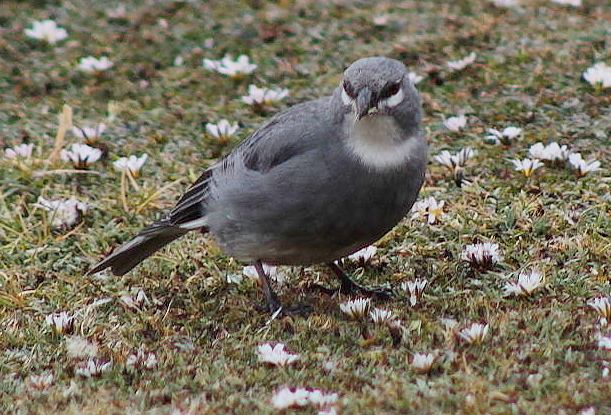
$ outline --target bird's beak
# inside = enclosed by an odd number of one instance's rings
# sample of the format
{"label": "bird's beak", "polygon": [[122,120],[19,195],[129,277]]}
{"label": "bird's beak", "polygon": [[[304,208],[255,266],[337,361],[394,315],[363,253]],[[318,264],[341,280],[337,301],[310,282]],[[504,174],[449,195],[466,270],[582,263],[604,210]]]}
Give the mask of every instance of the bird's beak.
{"label": "bird's beak", "polygon": [[372,98],[372,93],[370,89],[364,86],[359,92],[356,101],[356,120],[358,121],[363,117],[368,114],[373,107]]}

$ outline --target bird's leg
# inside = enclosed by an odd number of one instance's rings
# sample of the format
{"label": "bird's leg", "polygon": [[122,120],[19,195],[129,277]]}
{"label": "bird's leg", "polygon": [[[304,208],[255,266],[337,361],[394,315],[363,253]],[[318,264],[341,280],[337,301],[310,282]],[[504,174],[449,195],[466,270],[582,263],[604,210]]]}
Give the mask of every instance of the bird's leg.
{"label": "bird's leg", "polygon": [[340,292],[343,294],[351,294],[356,292],[368,296],[377,297],[381,299],[391,299],[393,294],[392,290],[379,287],[371,288],[365,287],[353,281],[341,267],[336,262],[332,262],[327,264],[338,278],[340,279]]}
{"label": "bird's leg", "polygon": [[264,271],[261,261],[257,260],[254,264],[254,266],[262,283],[264,293],[268,304],[269,310],[273,315],[277,310],[282,308],[282,305],[277,296],[272,289],[268,275]]}

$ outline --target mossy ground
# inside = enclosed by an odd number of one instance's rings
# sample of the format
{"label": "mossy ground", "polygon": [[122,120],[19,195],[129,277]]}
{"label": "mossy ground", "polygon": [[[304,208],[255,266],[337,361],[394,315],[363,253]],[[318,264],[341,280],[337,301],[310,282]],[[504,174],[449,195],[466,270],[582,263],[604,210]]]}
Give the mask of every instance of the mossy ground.
{"label": "mossy ground", "polygon": [[[500,8],[485,0],[370,2],[148,1],[121,2],[4,0],[0,11],[0,138],[3,149],[25,142],[36,145],[33,159],[19,163],[0,158],[0,407],[6,413],[239,413],[276,413],[269,400],[281,386],[310,387],[339,393],[339,414],[508,414],[575,413],[592,406],[598,413],[611,413],[611,382],[601,374],[611,363],[611,351],[597,348],[596,335],[611,333],[586,304],[589,299],[610,294],[611,212],[609,169],[611,162],[611,91],[595,89],[581,78],[582,71],[600,60],[611,64],[611,7],[606,0],[588,0],[578,9],[541,0],[516,8]],[[434,226],[407,218],[376,245],[380,247],[372,265],[347,267],[360,281],[377,285],[427,277],[429,285],[417,308],[400,299],[384,303],[404,324],[403,342],[394,348],[387,330],[370,326],[371,339],[364,342],[358,326],[339,311],[340,298],[311,291],[312,283],[336,284],[325,269],[288,269],[291,288],[280,291],[283,302],[311,305],[312,314],[269,321],[258,286],[247,279],[238,284],[226,284],[227,275],[240,273],[242,265],[221,253],[211,240],[196,234],[181,239],[120,279],[109,275],[83,276],[89,266],[168,208],[205,167],[249,135],[270,115],[292,104],[331,93],[348,63],[371,54],[397,58],[426,78],[420,83],[431,155],[468,146],[478,151],[465,170],[470,186],[457,187],[442,166],[431,162],[422,195],[445,201],[446,216]],[[111,158],[146,153],[150,156],[134,186],[121,187],[121,177],[108,161],[94,164],[89,175],[55,171],[71,167],[50,160],[63,104],[71,106],[75,126],[104,122],[109,126],[101,139]],[[526,157],[530,144],[557,141],[602,162],[604,170],[579,178],[567,167],[544,167],[527,180],[507,160]],[[53,230],[44,212],[32,206],[40,195],[53,199],[72,196],[93,205],[74,230]],[[98,357],[112,363],[111,371],[86,379],[74,374],[79,361],[66,353],[67,336],[81,336],[99,347]],[[465,244],[492,240],[500,245],[505,260],[492,270],[476,270],[459,259]],[[239,81],[203,69],[201,58],[219,59],[227,53],[247,55],[260,67]],[[502,288],[510,274],[533,268],[545,275],[546,287],[527,298],[505,297]],[[264,342],[283,342],[302,357],[299,364],[281,370],[257,363],[255,347]],[[266,111],[256,112],[239,100],[250,84],[288,88],[291,96]],[[472,322],[488,322],[491,334],[480,346],[468,345],[445,331],[442,318],[456,319],[462,328]],[[68,39],[48,46],[23,35],[32,22],[50,18],[69,31]],[[510,146],[491,146],[483,141],[487,128],[522,127],[524,137]],[[241,123],[239,134],[224,144],[206,134],[205,124],[224,118]],[[45,323],[45,316],[63,309],[76,316],[72,333],[55,335]],[[80,57],[107,55],[115,65],[101,74],[87,74],[75,69]],[[433,352],[441,359],[430,374],[417,374],[409,364],[414,352]],[[154,352],[159,362],[153,369],[127,367],[126,357],[138,349]],[[468,114],[469,125],[457,134],[442,127],[442,116]],[[445,62],[463,57],[475,51],[477,62],[460,72],[448,72]],[[53,373],[53,384],[39,391],[28,382],[30,375]],[[128,306],[120,297],[142,291],[149,297],[138,308]],[[313,407],[284,413],[316,413]]]}

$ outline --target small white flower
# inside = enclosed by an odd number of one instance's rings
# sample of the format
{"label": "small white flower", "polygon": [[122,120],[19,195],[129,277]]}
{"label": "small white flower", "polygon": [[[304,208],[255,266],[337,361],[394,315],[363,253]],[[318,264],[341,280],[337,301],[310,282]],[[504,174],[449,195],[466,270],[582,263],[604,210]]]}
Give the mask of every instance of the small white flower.
{"label": "small white flower", "polygon": [[307,389],[301,388],[292,389],[287,387],[284,387],[275,393],[271,400],[272,406],[277,409],[284,409],[293,407],[297,407],[306,406],[309,402],[309,392]]}
{"label": "small white flower", "polygon": [[485,267],[489,267],[503,260],[503,257],[500,252],[499,245],[495,243],[485,243],[471,244],[464,247],[460,258],[475,265]]}
{"label": "small white flower", "polygon": [[495,6],[500,7],[515,7],[520,5],[520,0],[487,0],[490,2],[494,4]]}
{"label": "small white flower", "polygon": [[205,127],[209,134],[217,138],[227,138],[235,134],[239,127],[238,123],[230,124],[228,120],[222,118],[217,124],[207,123]]}
{"label": "small white flower", "polygon": [[77,68],[82,71],[87,72],[104,71],[112,67],[115,64],[105,56],[98,58],[92,56],[88,56],[80,59]]}
{"label": "small white flower", "polygon": [[563,161],[567,159],[570,153],[567,146],[565,145],[560,146],[557,142],[553,142],[546,146],[539,142],[529,147],[529,155],[535,158],[544,160],[555,161]]}
{"label": "small white flower", "polygon": [[274,102],[278,101],[288,96],[289,92],[287,89],[277,88],[279,89],[270,89],[263,87],[258,87],[255,85],[250,85],[248,89],[248,95],[241,98],[244,103],[251,105],[261,105],[270,104]]}
{"label": "small white flower", "polygon": [[518,279],[517,283],[507,283],[504,287],[505,295],[527,296],[531,294],[536,290],[543,286],[543,278],[541,274],[536,271],[532,271],[529,273],[521,273],[518,275]]}
{"label": "small white flower", "polygon": [[71,336],[66,339],[66,348],[68,357],[76,359],[89,358],[95,357],[98,355],[99,349],[97,345],[91,342],[85,338],[80,336]]}
{"label": "small white flower", "polygon": [[75,168],[80,169],[84,169],[88,167],[88,165],[100,159],[102,155],[102,151],[100,149],[89,146],[85,144],[73,143],[70,150],[62,149],[60,152],[60,158],[65,161],[69,161],[73,163]]}
{"label": "small white flower", "polygon": [[392,16],[388,13],[384,14],[378,15],[377,16],[373,16],[372,20],[375,26],[384,26],[388,25],[389,21]]}
{"label": "small white flower", "polygon": [[473,323],[470,327],[464,328],[458,332],[458,336],[465,340],[467,343],[474,344],[479,344],[483,341],[487,334],[489,330],[489,325],[487,324]]}
{"label": "small white flower", "polygon": [[411,365],[414,370],[419,373],[426,373],[430,371],[435,361],[435,355],[428,353],[414,353],[412,360]]}
{"label": "small white flower", "polygon": [[41,391],[46,389],[53,385],[55,379],[53,373],[42,373],[38,375],[31,375],[26,378],[25,382],[28,388],[37,390]]}
{"label": "small white flower", "polygon": [[149,303],[149,299],[144,291],[140,289],[133,290],[135,293],[135,297],[131,294],[124,294],[119,297],[119,302],[127,307],[135,310],[139,310],[145,303]]}
{"label": "small white flower", "polygon": [[409,72],[408,74],[408,78],[412,84],[413,85],[415,85],[421,82],[425,77],[426,76],[419,75],[414,72]]}
{"label": "small white flower", "polygon": [[385,309],[375,308],[368,314],[373,322],[380,325],[384,324],[388,324],[394,320],[394,315],[392,311]]}
{"label": "small white flower", "polygon": [[585,161],[579,152],[569,154],[568,159],[569,163],[577,172],[580,176],[584,176],[589,173],[595,171],[600,170],[602,164],[598,161],[593,159]]}
{"label": "small white flower", "polygon": [[550,0],[554,3],[576,7],[580,7],[582,4],[582,0]]}
{"label": "small white flower", "polygon": [[367,315],[370,309],[370,305],[371,299],[367,298],[359,298],[347,301],[340,304],[340,310],[349,317],[353,319],[360,319]]}
{"label": "small white flower", "polygon": [[450,61],[446,62],[447,66],[452,70],[455,71],[459,71],[465,68],[475,62],[476,56],[475,52],[471,52],[469,55],[462,59],[461,59],[454,61]]}
{"label": "small white flower", "polygon": [[611,68],[603,62],[600,62],[589,68],[583,73],[583,78],[589,83],[594,86],[598,86],[598,85],[602,88],[607,88],[611,87]]}
{"label": "small white flower", "polygon": [[598,347],[604,349],[611,350],[611,335],[604,336],[602,335],[598,335],[597,342]]}
{"label": "small white flower", "polygon": [[303,388],[293,388],[283,387],[282,389],[278,390],[271,400],[272,406],[277,409],[284,409],[298,407],[302,407],[311,404],[320,407],[328,407],[336,403],[338,399],[338,394],[336,393],[326,394],[317,389],[311,390]]}
{"label": "small white flower", "polygon": [[126,360],[125,365],[133,367],[139,367],[147,369],[152,369],[156,367],[158,363],[157,358],[155,353],[151,352],[147,352],[141,349],[138,350],[138,351],[129,355]]}
{"label": "small white flower", "polygon": [[13,148],[5,148],[5,157],[11,159],[22,158],[27,159],[31,157],[33,150],[35,144],[20,144]]}
{"label": "small white flower", "polygon": [[57,334],[64,334],[72,329],[74,317],[63,310],[62,312],[54,314],[48,315],[44,318],[47,325],[51,327],[53,331]]}
{"label": "small white flower", "polygon": [[510,126],[505,128],[501,131],[493,128],[488,129],[489,135],[485,136],[483,139],[494,144],[498,144],[500,142],[507,145],[511,144],[512,140],[516,139],[522,134],[522,129],[517,127]]}
{"label": "small white flower", "polygon": [[445,216],[443,209],[445,201],[438,201],[433,197],[431,196],[424,199],[417,201],[412,207],[412,219],[416,218],[421,217],[425,218],[430,225],[431,225],[440,220]]}
{"label": "small white flower", "polygon": [[366,263],[370,261],[376,253],[378,248],[373,245],[370,245],[355,252],[347,257],[353,261],[357,262]]}
{"label": "small white flower", "polygon": [[299,359],[299,354],[292,354],[284,350],[285,346],[283,343],[279,343],[274,346],[268,343],[257,346],[257,350],[258,360],[263,363],[278,366],[284,366],[292,364]]}
{"label": "small white flower", "polygon": [[448,130],[456,132],[459,131],[465,127],[467,123],[467,117],[464,115],[457,115],[459,116],[454,116],[444,119],[443,124]]}
{"label": "small white flower", "polygon": [[136,178],[139,174],[141,169],[148,157],[146,153],[138,157],[134,155],[127,157],[122,157],[113,162],[113,166],[116,170],[121,171],[127,170]]}
{"label": "small white flower", "polygon": [[231,55],[227,55],[219,61],[208,59],[203,59],[203,66],[207,69],[232,77],[240,77],[252,73],[258,66],[249,62],[249,57],[245,55],[241,55],[234,61]]}
{"label": "small white flower", "polygon": [[74,368],[75,374],[79,375],[83,377],[96,377],[107,371],[111,368],[112,364],[111,362],[102,362],[101,360],[91,358],[86,362]]}
{"label": "small white flower", "polygon": [[416,305],[428,283],[428,279],[417,279],[414,281],[409,281],[401,283],[400,287],[409,294],[409,302],[412,307]]}
{"label": "small white flower", "polygon": [[[578,415],[596,415],[595,407],[592,406],[584,409],[580,411]],[[562,0],[551,0],[557,2]],[[563,0],[565,1],[567,0]]]}
{"label": "small white flower", "polygon": [[608,320],[611,319],[611,297],[598,297],[588,301],[587,305],[588,305],[595,309],[603,319],[604,318]]}
{"label": "small white flower", "polygon": [[101,137],[102,133],[106,130],[106,126],[104,123],[100,123],[92,127],[80,127],[72,126],[72,132],[77,138],[89,141],[94,141]]}
{"label": "small white flower", "polygon": [[465,147],[455,154],[451,154],[449,151],[445,150],[433,157],[433,160],[446,167],[454,173],[457,167],[461,167],[465,165],[467,160],[474,157],[476,153],[473,149],[469,147]]}
{"label": "small white flower", "polygon": [[61,40],[65,39],[68,35],[67,31],[64,28],[58,27],[56,23],[52,20],[44,20],[42,21],[34,21],[31,29],[26,29],[24,32],[26,36],[36,39],[40,40],[44,40],[50,44],[53,44]]}
{"label": "small white flower", "polygon": [[45,210],[51,212],[51,225],[55,228],[69,227],[75,225],[80,219],[83,213],[89,208],[88,204],[79,201],[72,197],[70,199],[54,200],[48,200],[41,196],[40,196],[34,206]]}
{"label": "small white flower", "polygon": [[544,165],[541,161],[537,159],[532,159],[526,158],[522,160],[516,159],[511,159],[510,161],[514,166],[516,171],[523,173],[525,177],[530,177],[534,172],[538,168]]}

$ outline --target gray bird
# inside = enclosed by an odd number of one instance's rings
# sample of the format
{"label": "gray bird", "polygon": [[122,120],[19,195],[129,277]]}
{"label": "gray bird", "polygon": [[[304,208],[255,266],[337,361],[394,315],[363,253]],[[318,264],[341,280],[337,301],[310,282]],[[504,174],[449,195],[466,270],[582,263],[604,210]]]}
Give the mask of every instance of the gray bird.
{"label": "gray bird", "polygon": [[301,266],[326,263],[340,279],[342,292],[365,289],[352,281],[335,261],[375,242],[395,226],[411,208],[423,183],[427,158],[427,145],[421,126],[422,109],[419,95],[410,81],[406,67],[399,61],[382,57],[370,57],[358,60],[345,70],[342,82],[332,95],[296,105],[278,114],[216,164],[206,170],[192,185],[169,213],[149,226],[90,270],[89,275],[110,267],[115,275],[123,275],[160,248],[190,231],[210,232],[224,252],[240,260],[254,264],[260,278],[270,311],[277,311],[281,305],[261,264]]}

